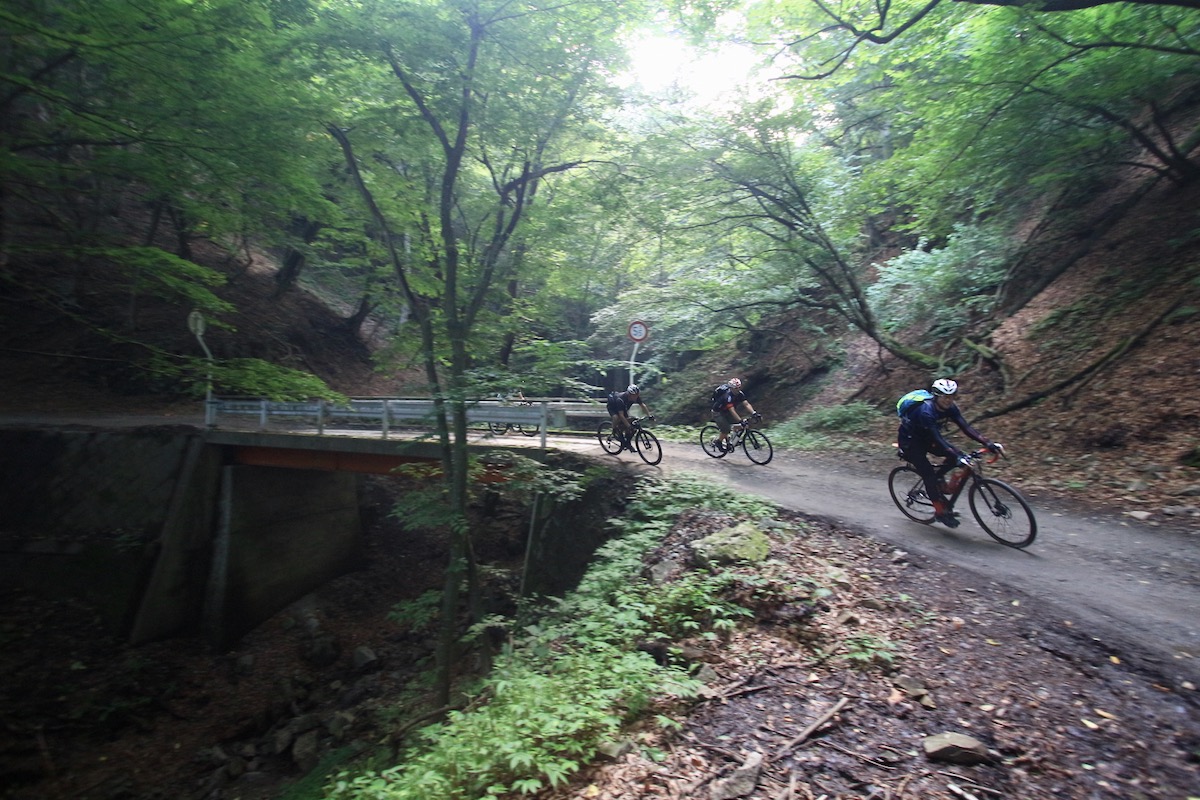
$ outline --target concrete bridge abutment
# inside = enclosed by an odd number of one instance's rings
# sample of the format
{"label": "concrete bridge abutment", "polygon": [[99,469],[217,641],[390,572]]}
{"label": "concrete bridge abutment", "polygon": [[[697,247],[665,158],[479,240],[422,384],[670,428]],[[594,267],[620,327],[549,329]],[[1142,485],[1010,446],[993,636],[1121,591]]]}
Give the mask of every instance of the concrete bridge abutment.
{"label": "concrete bridge abutment", "polygon": [[135,643],[200,631],[215,648],[225,648],[280,609],[359,563],[362,531],[358,503],[357,473],[234,464],[229,445],[209,443],[200,431],[182,426],[118,431],[81,429],[0,429],[0,583],[51,597],[78,596],[95,606],[111,629]]}

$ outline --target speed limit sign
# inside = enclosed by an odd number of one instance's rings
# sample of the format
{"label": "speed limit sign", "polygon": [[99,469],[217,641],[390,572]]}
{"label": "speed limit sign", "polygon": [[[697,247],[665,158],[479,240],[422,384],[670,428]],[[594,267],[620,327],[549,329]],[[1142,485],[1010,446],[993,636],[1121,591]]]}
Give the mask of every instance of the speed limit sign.
{"label": "speed limit sign", "polygon": [[639,343],[645,340],[648,336],[648,325],[643,321],[639,320],[635,320],[629,324],[628,331],[628,335],[631,340]]}

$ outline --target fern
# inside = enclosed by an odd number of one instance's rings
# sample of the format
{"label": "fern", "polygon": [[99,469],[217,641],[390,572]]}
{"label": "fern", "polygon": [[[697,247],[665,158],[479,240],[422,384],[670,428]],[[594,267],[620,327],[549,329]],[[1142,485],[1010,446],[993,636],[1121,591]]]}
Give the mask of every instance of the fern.
{"label": "fern", "polygon": [[551,601],[538,618],[507,627],[515,634],[490,675],[481,681],[470,709],[452,712],[444,722],[423,729],[396,767],[339,773],[326,787],[327,796],[349,800],[444,800],[533,793],[564,782],[592,758],[600,744],[617,737],[625,723],[646,713],[656,699],[694,696],[700,685],[677,668],[662,667],[635,645],[650,634],[687,635],[707,629],[729,627],[748,612],[721,596],[730,579],[720,575],[695,576],[667,589],[651,585],[641,577],[645,554],[659,543],[681,512],[697,507],[717,509],[734,515],[762,519],[773,515],[767,502],[716,487],[693,475],[667,481],[647,481],[640,486],[624,518],[610,521],[621,534],[598,551],[594,564],[575,591],[560,601]]}

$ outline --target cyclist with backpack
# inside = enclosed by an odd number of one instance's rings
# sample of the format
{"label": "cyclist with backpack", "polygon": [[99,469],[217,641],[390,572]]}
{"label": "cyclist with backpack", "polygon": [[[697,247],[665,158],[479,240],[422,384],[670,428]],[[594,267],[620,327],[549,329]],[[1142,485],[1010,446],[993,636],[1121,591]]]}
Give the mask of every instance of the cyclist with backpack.
{"label": "cyclist with backpack", "polygon": [[614,431],[621,437],[622,449],[633,449],[630,443],[630,436],[634,430],[629,418],[628,411],[635,403],[639,405],[644,415],[649,418],[653,416],[647,406],[641,398],[640,389],[636,384],[630,384],[624,392],[610,392],[607,400],[606,409],[611,417]]}
{"label": "cyclist with backpack", "polygon": [[715,388],[710,399],[710,406],[714,420],[720,432],[717,442],[718,449],[727,450],[729,434],[733,425],[741,423],[742,418],[737,411],[738,404],[755,419],[761,419],[762,415],[755,410],[742,389],[742,381],[736,376]]}
{"label": "cyclist with backpack", "polygon": [[[924,481],[926,492],[934,507],[936,520],[952,528],[959,526],[958,518],[950,511],[940,487],[940,477],[968,457],[946,439],[941,429],[951,421],[967,436],[995,452],[1002,452],[1003,446],[986,438],[967,423],[954,399],[959,385],[952,379],[938,379],[933,382],[930,391],[916,390],[903,396],[897,403],[897,411],[900,421],[897,439],[898,455],[910,463]],[[940,456],[944,459],[940,467],[934,467],[929,460],[928,455]]]}

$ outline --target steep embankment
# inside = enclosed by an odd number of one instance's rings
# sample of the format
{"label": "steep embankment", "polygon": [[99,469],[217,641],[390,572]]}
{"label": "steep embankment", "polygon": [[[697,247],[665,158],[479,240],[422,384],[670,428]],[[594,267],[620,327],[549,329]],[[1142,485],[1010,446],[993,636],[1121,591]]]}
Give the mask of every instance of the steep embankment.
{"label": "steep embankment", "polygon": [[[13,262],[5,276],[0,331],[0,374],[5,375],[5,390],[0,396],[0,411],[63,411],[89,413],[97,411],[196,408],[198,400],[179,395],[175,380],[157,381],[144,367],[153,349],[169,356],[203,357],[203,351],[187,325],[188,308],[175,299],[160,298],[102,259],[69,263],[34,264]],[[382,394],[395,392],[394,382],[374,372],[370,349],[363,339],[371,333],[351,330],[342,315],[313,293],[297,287],[281,293],[274,278],[278,266],[267,253],[247,251],[232,254],[214,241],[192,241],[192,259],[224,275],[227,282],[213,291],[235,310],[210,317],[204,339],[217,359],[257,358],[315,374],[336,390],[348,394]],[[133,220],[126,220],[124,236],[136,240]]]}
{"label": "steep embankment", "polygon": [[[970,358],[970,364],[955,375],[963,386],[962,406],[987,434],[1009,446],[1015,473],[1032,489],[1057,493],[1161,519],[1171,515],[1192,517],[1200,499],[1200,356],[1195,348],[1200,336],[1200,185],[1180,189],[1162,183],[1137,195],[1119,183],[1081,207],[1048,209],[1026,226],[1026,254],[1018,264],[1020,281],[1037,281],[1035,267],[1054,278],[1023,302],[970,335],[977,349],[969,351],[956,341],[939,342],[954,364]],[[929,380],[928,374],[896,360],[863,335],[849,334],[834,345],[845,353],[837,369],[827,372],[813,368],[812,337],[793,321],[792,327],[757,346],[752,342],[733,358],[703,365],[706,377],[738,372],[751,380],[756,406],[777,420],[793,416],[802,401],[815,406],[862,399],[881,409],[870,441],[890,448],[895,423],[890,411],[898,395]]]}

